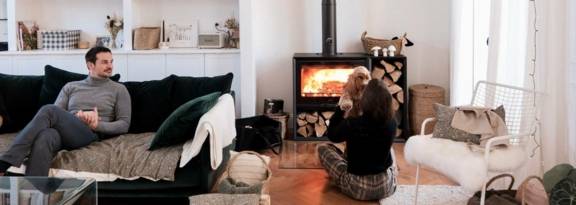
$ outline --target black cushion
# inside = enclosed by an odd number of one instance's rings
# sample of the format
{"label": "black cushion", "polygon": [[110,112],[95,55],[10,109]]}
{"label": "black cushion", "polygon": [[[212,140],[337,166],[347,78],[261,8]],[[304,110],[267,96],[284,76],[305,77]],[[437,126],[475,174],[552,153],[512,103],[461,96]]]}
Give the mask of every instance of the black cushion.
{"label": "black cushion", "polygon": [[[50,65],[45,65],[45,78],[40,95],[40,105],[50,104],[54,103],[60,91],[66,83],[73,81],[78,81],[87,78],[88,75],[71,72],[54,67]],[[120,74],[116,74],[109,78],[112,80],[118,82],[120,78]]]}
{"label": "black cushion", "polygon": [[233,78],[233,73],[229,73],[224,75],[211,77],[189,77],[175,76],[174,89],[172,93],[172,108],[173,110],[177,108],[183,104],[191,100],[204,95],[215,92],[228,93],[230,92]]}
{"label": "black cushion", "polygon": [[40,91],[44,80],[44,76],[34,76],[14,75],[0,74],[0,114],[3,118],[3,124],[0,128],[0,133],[6,133],[19,131],[32,119],[39,108],[40,107],[38,103]]}
{"label": "black cushion", "polygon": [[196,98],[182,105],[170,114],[170,116],[165,120],[157,131],[155,136],[150,145],[149,150],[153,150],[159,148],[183,143],[189,139],[193,138],[198,124],[201,117],[215,105],[221,93],[219,92],[216,92]]}
{"label": "black cushion", "polygon": [[131,117],[131,121],[129,133],[154,132],[159,128],[162,123],[170,114],[172,110],[171,107],[170,98],[175,76],[170,76],[161,80],[157,80],[137,82],[125,82],[123,83],[126,87],[131,97],[132,112]]}

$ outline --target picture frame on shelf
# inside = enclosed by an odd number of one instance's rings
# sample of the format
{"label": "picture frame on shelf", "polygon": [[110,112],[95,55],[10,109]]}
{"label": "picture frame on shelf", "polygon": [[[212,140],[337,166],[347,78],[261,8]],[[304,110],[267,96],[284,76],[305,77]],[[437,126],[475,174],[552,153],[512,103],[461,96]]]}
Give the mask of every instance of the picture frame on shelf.
{"label": "picture frame on shelf", "polygon": [[98,36],[97,38],[96,36],[96,41],[95,46],[97,46],[110,47],[111,43],[111,37],[109,36]]}
{"label": "picture frame on shelf", "polygon": [[165,28],[165,40],[169,42],[169,48],[198,48],[198,20],[193,20],[185,22],[172,22],[168,21]]}

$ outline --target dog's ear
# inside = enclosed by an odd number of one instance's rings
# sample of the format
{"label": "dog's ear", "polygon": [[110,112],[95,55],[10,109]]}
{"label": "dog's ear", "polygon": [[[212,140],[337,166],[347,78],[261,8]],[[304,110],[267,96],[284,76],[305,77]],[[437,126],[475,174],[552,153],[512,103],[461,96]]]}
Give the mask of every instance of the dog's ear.
{"label": "dog's ear", "polygon": [[362,73],[358,73],[360,74],[357,74],[355,79],[354,82],[355,85],[355,89],[359,91],[362,90],[364,83],[365,78],[363,76],[365,75]]}
{"label": "dog's ear", "polygon": [[355,82],[354,82],[355,80],[352,73],[348,77],[348,79],[346,83],[344,84],[343,89],[344,92],[348,92],[349,93],[354,92],[355,86],[354,87]]}

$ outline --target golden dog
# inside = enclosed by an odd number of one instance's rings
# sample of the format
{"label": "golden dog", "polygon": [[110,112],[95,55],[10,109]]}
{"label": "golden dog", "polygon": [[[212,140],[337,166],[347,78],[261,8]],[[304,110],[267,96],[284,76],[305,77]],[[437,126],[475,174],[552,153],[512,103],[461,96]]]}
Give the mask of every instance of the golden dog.
{"label": "golden dog", "polygon": [[362,115],[362,111],[360,107],[360,100],[366,86],[371,78],[369,70],[363,66],[355,67],[353,73],[348,76],[348,79],[344,87],[343,93],[339,100],[338,104],[341,110],[346,111],[344,118],[353,117],[357,117]]}

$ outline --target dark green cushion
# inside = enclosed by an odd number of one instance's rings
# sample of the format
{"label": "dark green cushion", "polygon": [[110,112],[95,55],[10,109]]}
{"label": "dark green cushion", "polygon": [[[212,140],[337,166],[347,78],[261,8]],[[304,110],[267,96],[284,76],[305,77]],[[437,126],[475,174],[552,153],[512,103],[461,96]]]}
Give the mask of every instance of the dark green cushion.
{"label": "dark green cushion", "polygon": [[157,131],[155,136],[148,150],[152,150],[163,147],[182,143],[194,137],[195,130],[202,115],[208,111],[216,104],[217,100],[221,94],[220,92],[215,92],[196,98],[180,106],[165,120]]}
{"label": "dark green cushion", "polygon": [[0,74],[0,114],[3,118],[3,124],[0,128],[0,133],[5,133],[16,132],[20,130],[32,119],[39,108],[39,104],[38,103],[40,91],[44,80],[44,76],[36,76],[14,75]]}
{"label": "dark green cushion", "polygon": [[[88,75],[71,72],[54,67],[50,65],[45,65],[45,73],[44,80],[40,94],[40,105],[53,104],[55,101],[60,91],[65,85],[65,84],[69,82],[82,80],[88,77],[86,76]],[[112,80],[118,82],[120,78],[120,74],[116,74],[109,78]]]}
{"label": "dark green cushion", "polygon": [[191,100],[204,95],[214,92],[229,93],[231,90],[231,86],[233,78],[232,72],[227,74],[218,76],[210,77],[191,77],[175,76],[174,88],[172,92],[172,110],[176,109],[181,105]]}

